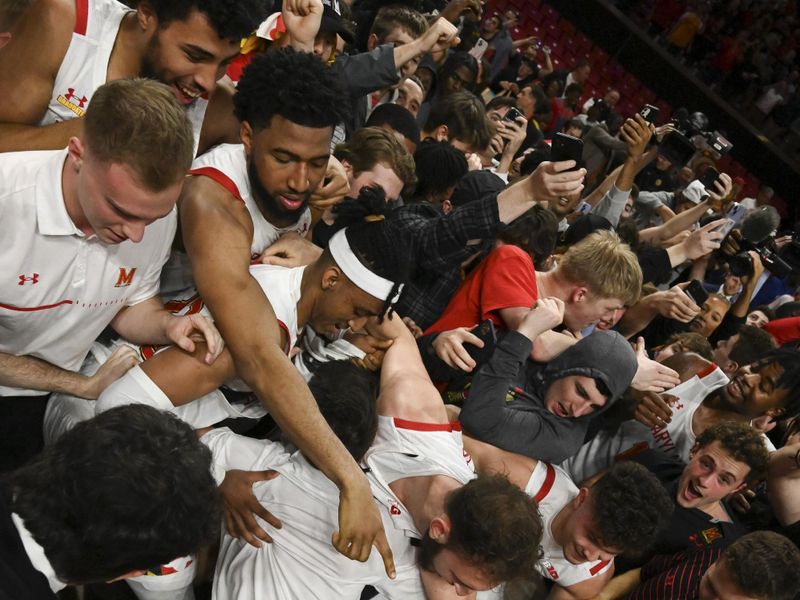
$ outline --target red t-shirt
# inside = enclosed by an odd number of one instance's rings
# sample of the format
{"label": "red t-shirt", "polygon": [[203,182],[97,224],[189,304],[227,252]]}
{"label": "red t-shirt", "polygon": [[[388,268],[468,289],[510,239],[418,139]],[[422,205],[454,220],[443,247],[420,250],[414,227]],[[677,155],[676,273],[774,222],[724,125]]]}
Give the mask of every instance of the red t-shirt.
{"label": "red t-shirt", "polygon": [[490,318],[497,328],[506,328],[497,311],[504,308],[522,307],[529,308],[534,304],[538,297],[534,265],[531,257],[519,247],[511,245],[502,245],[491,252],[464,281],[451,299],[445,310],[438,320],[425,331],[426,333],[446,331],[460,327],[472,327]]}
{"label": "red t-shirt", "polygon": [[788,342],[800,339],[800,317],[786,317],[788,318],[779,319],[771,321],[764,326],[764,330],[768,332],[775,339],[779,346]]}

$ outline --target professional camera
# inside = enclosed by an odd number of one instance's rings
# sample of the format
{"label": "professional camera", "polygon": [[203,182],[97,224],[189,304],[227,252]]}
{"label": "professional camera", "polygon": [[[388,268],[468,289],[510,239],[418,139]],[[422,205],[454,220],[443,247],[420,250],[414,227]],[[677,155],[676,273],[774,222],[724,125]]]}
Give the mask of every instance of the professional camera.
{"label": "professional camera", "polygon": [[732,149],[733,144],[728,140],[718,131],[709,131],[709,119],[704,113],[697,111],[689,114],[686,108],[680,108],[676,110],[671,121],[677,132],[684,136],[686,140],[691,142],[697,148],[699,140],[696,138],[701,138],[709,148],[721,156],[726,154]]}
{"label": "professional camera", "polygon": [[752,276],[754,272],[752,257],[747,252],[751,250],[757,252],[765,269],[778,278],[782,278],[790,275],[793,271],[792,265],[782,258],[774,248],[774,240],[771,239],[758,245],[752,243],[745,240],[740,240],[740,247],[743,251],[738,253],[728,259],[728,263],[731,274],[741,277],[746,276]]}

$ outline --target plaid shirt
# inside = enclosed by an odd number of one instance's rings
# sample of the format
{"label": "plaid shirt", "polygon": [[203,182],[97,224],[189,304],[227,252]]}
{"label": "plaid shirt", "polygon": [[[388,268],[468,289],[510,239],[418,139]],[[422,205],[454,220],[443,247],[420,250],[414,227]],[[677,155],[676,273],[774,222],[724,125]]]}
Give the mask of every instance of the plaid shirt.
{"label": "plaid shirt", "polygon": [[420,328],[425,329],[438,319],[461,282],[461,264],[483,248],[485,240],[493,241],[500,225],[496,194],[491,194],[481,199],[462,206],[447,215],[443,214],[440,208],[427,203],[412,204],[397,208],[392,214],[391,223],[404,234],[412,237],[417,261],[412,279],[406,286],[396,308],[399,315],[411,317]]}

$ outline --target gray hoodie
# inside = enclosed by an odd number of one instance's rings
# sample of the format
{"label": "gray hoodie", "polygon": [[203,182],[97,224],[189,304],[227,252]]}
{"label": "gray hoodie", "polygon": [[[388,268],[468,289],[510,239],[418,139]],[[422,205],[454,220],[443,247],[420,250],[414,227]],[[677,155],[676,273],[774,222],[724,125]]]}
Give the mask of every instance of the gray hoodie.
{"label": "gray hoodie", "polygon": [[[528,361],[533,343],[520,333],[511,330],[496,347],[490,361],[479,370],[473,379],[469,394],[459,417],[466,433],[505,450],[553,463],[559,463],[575,454],[583,443],[590,421],[609,408],[628,389],[637,369],[636,356],[629,343],[615,331],[597,331],[586,337],[544,366]],[[588,376],[600,381],[607,387],[611,394],[604,406],[588,415],[577,418],[561,418],[549,412],[544,405],[544,394],[553,382],[571,375]]]}

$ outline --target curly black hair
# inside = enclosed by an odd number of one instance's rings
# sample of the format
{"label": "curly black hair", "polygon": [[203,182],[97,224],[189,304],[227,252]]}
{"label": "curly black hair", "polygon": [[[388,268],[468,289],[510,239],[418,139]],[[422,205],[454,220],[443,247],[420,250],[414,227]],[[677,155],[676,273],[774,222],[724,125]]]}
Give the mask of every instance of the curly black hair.
{"label": "curly black hair", "polygon": [[723,449],[730,454],[735,461],[743,463],[751,467],[747,477],[747,482],[758,483],[766,478],[769,461],[769,453],[765,446],[760,433],[751,427],[749,423],[727,421],[712,425],[702,432],[697,438],[696,443],[698,448],[706,447],[716,441],[720,443]]}
{"label": "curly black hair", "polygon": [[739,365],[747,365],[757,361],[761,357],[775,349],[777,345],[773,337],[763,329],[748,325],[742,325],[738,332],[739,338],[730,351],[729,355],[729,359],[736,362]]}
{"label": "curly black hair", "polygon": [[720,559],[741,594],[745,596],[767,600],[792,600],[800,591],[800,551],[791,541],[782,535],[769,531],[756,531],[741,538],[727,548]]}
{"label": "curly black hair", "polygon": [[268,0],[141,0],[137,5],[144,2],[150,5],[156,13],[160,27],[164,27],[173,21],[181,21],[187,19],[195,9],[206,16],[220,38],[226,40],[239,40],[250,35],[269,14],[273,4]]}
{"label": "curly black hair", "polygon": [[130,405],[112,409],[77,425],[25,466],[9,475],[7,490],[12,510],[20,516],[36,541],[42,546],[59,579],[74,584],[113,579],[131,571],[144,569],[195,552],[218,535],[220,516],[216,484],[210,472],[211,452],[197,438],[191,427],[174,416],[145,405]]}
{"label": "curly black hair", "polygon": [[470,561],[494,582],[499,583],[529,577],[535,571],[536,563],[541,557],[541,543],[543,532],[543,525],[536,503],[531,501],[527,494],[501,474],[493,475],[483,475],[450,492],[445,501],[445,510],[451,524],[447,545],[441,545],[426,535],[419,552],[418,561],[423,569],[432,570],[433,559],[440,550],[446,547]]}
{"label": "curly black hair", "polygon": [[349,117],[349,101],[338,76],[312,53],[298,52],[290,48],[269,51],[255,58],[245,69],[234,96],[235,114],[240,121],[247,121],[255,130],[268,127],[273,116],[278,115],[301,126],[316,128],[334,127]]}
{"label": "curly black hair", "polygon": [[621,462],[616,464],[591,488],[589,500],[595,527],[600,541],[606,546],[630,555],[640,555],[655,542],[661,532],[668,524],[674,509],[674,504],[666,490],[655,476],[643,466],[633,462]]}

